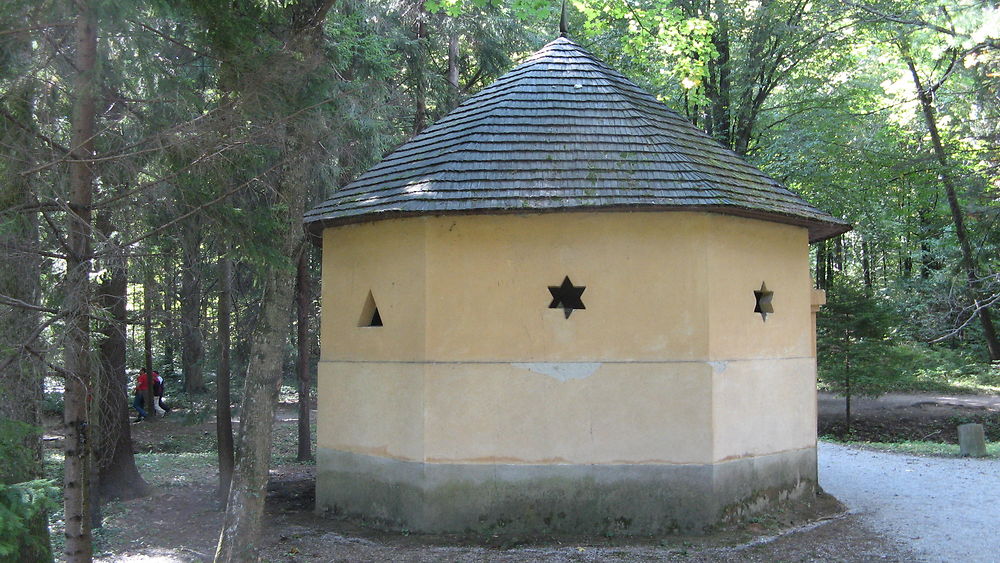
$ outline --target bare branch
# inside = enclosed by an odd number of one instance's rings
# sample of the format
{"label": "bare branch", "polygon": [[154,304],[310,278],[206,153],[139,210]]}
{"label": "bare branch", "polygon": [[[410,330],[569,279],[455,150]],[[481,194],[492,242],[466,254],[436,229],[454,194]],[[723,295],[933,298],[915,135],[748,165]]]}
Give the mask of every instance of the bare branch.
{"label": "bare branch", "polygon": [[36,357],[48,367],[59,374],[66,378],[75,378],[80,380],[79,376],[69,371],[62,367],[53,364],[46,359],[44,355],[33,347],[29,346],[25,346],[24,349],[32,355]]}
{"label": "bare branch", "polygon": [[[164,231],[172,226],[202,210],[212,206],[220,202],[256,181],[284,164],[288,159],[282,159],[264,171],[250,179],[228,190],[219,196],[209,201],[195,207],[185,213],[180,215],[158,227],[142,235],[120,245],[122,247],[128,247],[136,244],[141,241]],[[99,253],[94,256],[102,255],[105,253]]]}
{"label": "bare branch", "polygon": [[1000,303],[1000,293],[997,293],[985,299],[978,300],[971,306],[963,309],[965,320],[957,327],[941,336],[930,341],[930,343],[937,343],[951,338],[957,335],[976,319],[980,312]]}
{"label": "bare branch", "polygon": [[69,152],[68,149],[40,132],[28,126],[17,119],[4,108],[0,107],[0,115],[1,115],[17,127],[39,138],[51,147],[64,152]]}
{"label": "bare branch", "polygon": [[28,337],[20,347],[18,352],[10,355],[0,367],[0,373],[4,372],[10,364],[14,362],[21,353],[28,351],[31,345],[41,334],[44,330],[65,316],[65,313],[60,312],[51,317],[45,322],[39,325]]}
{"label": "bare branch", "polygon": [[[113,197],[95,204],[91,207],[96,210],[105,208],[123,199],[131,198],[135,195],[178,176],[198,164],[209,159],[222,154],[234,148],[242,146],[252,141],[256,135],[248,134],[240,138],[232,140],[224,145],[213,147],[213,151],[203,153],[180,169],[168,175],[137,186],[132,190],[118,194]],[[328,98],[314,104],[299,109],[289,114],[280,117],[263,128],[269,129],[276,125],[286,122],[302,113],[332,102],[337,98]],[[208,115],[208,113],[193,120],[189,124]]]}
{"label": "bare branch", "polygon": [[44,312],[54,314],[58,314],[60,310],[34,305],[22,300],[5,295],[0,294],[0,304],[36,311]]}
{"label": "bare branch", "polygon": [[[53,235],[59,243],[59,246],[65,250],[68,254],[72,251],[64,237],[62,232],[55,224],[46,212],[42,210],[41,214]],[[69,211],[69,209],[64,207],[62,210]]]}
{"label": "bare branch", "polygon": [[198,50],[158,30],[140,22],[130,19],[125,20],[132,24],[151,32],[169,42],[172,43],[200,56],[212,59],[217,61],[221,60],[209,54]]}
{"label": "bare branch", "polygon": [[57,22],[59,23],[41,24],[28,27],[6,30],[0,31],[0,36],[9,35],[20,33],[29,32],[62,27],[71,27],[75,24],[72,22]]}
{"label": "bare branch", "polygon": [[17,245],[5,240],[5,241],[0,242],[0,248],[24,254],[31,254],[59,260],[64,260],[67,255],[44,251],[37,248],[35,248]]}
{"label": "bare branch", "polygon": [[908,18],[901,15],[891,14],[884,12],[865,4],[861,4],[847,0],[843,0],[845,4],[861,10],[877,17],[883,20],[901,24],[919,27],[932,30],[952,36],[958,36],[955,31],[926,21],[918,18]]}

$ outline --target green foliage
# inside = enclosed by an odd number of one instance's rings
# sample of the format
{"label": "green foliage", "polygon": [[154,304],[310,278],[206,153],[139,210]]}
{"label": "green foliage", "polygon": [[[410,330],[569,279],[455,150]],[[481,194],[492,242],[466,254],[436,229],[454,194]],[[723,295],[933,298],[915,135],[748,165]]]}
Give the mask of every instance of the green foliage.
{"label": "green foliage", "polygon": [[842,283],[828,290],[828,301],[817,322],[817,332],[819,379],[829,390],[843,394],[876,396],[891,390],[903,372],[903,359],[899,349],[893,345],[890,335],[891,328],[897,324],[890,309],[882,302],[866,294],[863,290],[847,283]]}
{"label": "green foliage", "polygon": [[0,483],[10,483],[22,480],[36,474],[37,464],[33,450],[27,445],[33,440],[37,440],[40,434],[40,429],[20,421],[5,419],[0,419],[0,471]]}
{"label": "green foliage", "polygon": [[899,358],[902,375],[894,384],[894,390],[954,393],[1000,394],[1000,365],[985,364],[981,360],[962,350],[940,345],[933,346],[916,342],[901,342],[895,345],[896,351],[895,356]]}
{"label": "green foliage", "polygon": [[63,394],[62,392],[46,391],[44,394],[43,402],[41,407],[42,413],[61,417],[63,414],[64,405]]}
{"label": "green foliage", "polygon": [[716,27],[708,18],[686,14],[681,8],[659,0],[638,1],[620,0],[595,2],[582,0],[573,3],[586,17],[585,34],[590,37],[614,36],[616,43],[615,48],[648,78],[668,81],[688,92],[692,98],[703,99],[701,87],[709,74],[708,63],[720,55],[711,41]]}
{"label": "green foliage", "polygon": [[5,559],[29,551],[36,553],[49,553],[48,535],[41,537],[33,531],[33,522],[40,518],[57,506],[53,496],[59,491],[51,480],[36,480],[9,485],[0,483],[0,557]]}
{"label": "green foliage", "polygon": [[144,478],[153,486],[159,488],[174,486],[184,486],[199,483],[211,482],[218,471],[218,454],[213,451],[200,451],[198,452],[163,453],[140,453],[135,455],[136,464]]}
{"label": "green foliage", "polygon": [[[966,351],[942,345],[933,345],[907,340],[899,340],[891,344],[891,349],[884,355],[887,361],[891,360],[898,374],[889,381],[890,387],[885,391],[904,392],[922,392],[968,394],[1000,394],[1000,366],[986,364]],[[840,393],[843,389],[842,381],[830,380],[823,375],[828,359],[822,358],[820,386],[822,390]]]}
{"label": "green foliage", "polygon": [[[462,15],[488,9],[495,3],[490,0],[426,0],[423,5],[429,13],[437,13],[442,12],[453,19]],[[508,4],[511,11],[518,19],[537,22],[553,15],[558,5],[550,0],[509,0]]]}

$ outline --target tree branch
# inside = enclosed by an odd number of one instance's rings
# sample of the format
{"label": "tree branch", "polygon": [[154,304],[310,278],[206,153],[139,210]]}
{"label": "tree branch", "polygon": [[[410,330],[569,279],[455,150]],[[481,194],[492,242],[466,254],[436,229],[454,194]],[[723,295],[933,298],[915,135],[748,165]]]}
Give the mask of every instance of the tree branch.
{"label": "tree branch", "polygon": [[867,5],[853,2],[849,0],[843,0],[844,3],[848,5],[874,15],[883,20],[906,25],[915,26],[936,31],[953,37],[958,35],[955,31],[920,19],[911,19],[903,16],[886,13]]}
{"label": "tree branch", "polygon": [[[250,179],[228,190],[219,196],[209,201],[199,205],[156,228],[120,245],[121,247],[126,248],[164,231],[172,226],[202,210],[212,206],[220,202],[286,163],[289,159],[282,159],[264,171]],[[105,252],[95,253],[95,257],[104,255]]]}
{"label": "tree branch", "polygon": [[0,242],[0,248],[26,254],[31,254],[61,260],[66,259],[66,255],[49,252],[38,249],[12,244],[8,241]]}
{"label": "tree branch", "polygon": [[5,109],[0,106],[0,114],[6,119],[21,130],[25,131],[41,140],[51,147],[57,150],[68,152],[68,150],[60,144],[38,131],[30,127],[23,123]]}
{"label": "tree branch", "polygon": [[2,294],[0,294],[0,304],[2,304],[14,307],[53,314],[59,314],[59,310],[35,305],[19,299]]}
{"label": "tree branch", "polygon": [[[52,233],[58,242],[60,247],[64,249],[67,253],[71,253],[72,250],[63,236],[63,234],[53,222],[46,212],[42,210],[41,214]],[[65,211],[69,211],[68,209],[64,209]]]}
{"label": "tree branch", "polygon": [[202,52],[162,32],[143,23],[130,19],[126,19],[127,22],[151,32],[165,40],[200,56],[217,61],[221,60],[215,57],[210,54]]}
{"label": "tree branch", "polygon": [[33,26],[14,29],[0,31],[0,36],[8,35],[26,32],[38,31],[48,29],[64,27],[74,27],[74,22],[58,22],[60,23],[42,24]]}

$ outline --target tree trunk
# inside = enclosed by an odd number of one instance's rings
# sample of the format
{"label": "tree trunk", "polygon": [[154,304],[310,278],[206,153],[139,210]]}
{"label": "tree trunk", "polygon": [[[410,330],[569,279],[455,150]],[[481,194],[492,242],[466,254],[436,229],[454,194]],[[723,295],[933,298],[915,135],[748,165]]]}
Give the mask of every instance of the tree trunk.
{"label": "tree trunk", "polygon": [[845,418],[846,434],[850,435],[851,431],[852,418],[851,407],[852,394],[851,385],[851,370],[850,359],[846,357],[845,362]]}
{"label": "tree trunk", "polygon": [[[154,412],[152,386],[148,384],[148,379],[153,370],[153,359],[152,344],[153,340],[152,321],[153,298],[154,284],[153,273],[149,268],[148,262],[143,277],[143,312],[144,334],[144,369],[147,376],[147,387],[144,393],[143,402],[150,420],[154,420]],[[127,389],[131,395],[134,389],[131,385],[127,385]]]}
{"label": "tree trunk", "polygon": [[[295,284],[295,262],[301,249],[305,195],[313,177],[319,141],[311,136],[316,130],[317,112],[303,112],[286,123],[284,131],[271,130],[280,141],[280,154],[283,163],[272,191],[277,200],[272,208],[278,229],[273,238],[273,248],[277,256],[289,257],[289,263],[263,269],[260,278],[263,294],[257,328],[253,337],[242,402],[236,464],[229,493],[226,513],[215,557],[216,562],[245,562],[258,560],[257,540],[260,536],[271,452],[273,418],[282,375],[285,342],[290,326]],[[321,64],[328,64],[322,49],[323,22],[334,0],[315,0],[289,6],[288,21],[295,22],[287,42],[291,60],[283,53],[270,66],[283,69],[274,79],[278,86],[290,87],[288,76],[306,76]],[[307,107],[311,101],[294,98],[296,107]],[[288,71],[293,65],[299,66],[294,73]]]}
{"label": "tree trunk", "polygon": [[72,136],[73,158],[69,165],[69,179],[70,191],[68,221],[68,255],[66,263],[64,308],[65,326],[64,359],[66,374],[64,398],[65,445],[64,482],[65,555],[68,562],[92,561],[92,541],[90,515],[89,419],[88,412],[91,384],[89,308],[91,241],[91,206],[94,172],[90,160],[94,155],[96,77],[96,23],[89,0],[77,0],[75,68],[77,72],[74,85],[75,97],[72,114]]}
{"label": "tree trunk", "polygon": [[[30,428],[20,445],[22,449],[14,460],[10,451],[0,471],[0,483],[9,485],[43,477],[40,405],[43,397],[44,369],[40,362],[25,347],[37,347],[35,333],[40,330],[40,314],[28,307],[3,307],[0,314],[0,366],[0,432],[8,432],[7,424]],[[24,211],[0,218],[0,275],[0,293],[33,306],[38,306],[40,293],[40,259],[36,252],[38,245],[38,218],[36,212]],[[0,142],[5,160],[0,177],[0,210],[31,204],[35,201],[31,179],[21,174],[34,163],[31,132],[12,127],[1,129]],[[16,547],[24,561],[52,561],[47,515],[44,511],[28,523],[28,531]],[[35,87],[32,81],[24,80],[18,88],[9,88],[4,109],[21,123],[34,125],[33,104]],[[30,40],[25,36],[23,40],[8,39],[10,71],[16,72],[33,64]]]}
{"label": "tree trunk", "polygon": [[[126,371],[127,277],[125,251],[117,246],[104,263],[106,274],[98,290],[98,302],[107,319],[101,330],[102,339],[99,345],[99,360],[98,381],[96,385],[92,426],[98,430],[94,437],[96,472],[99,476],[100,493],[92,498],[95,505],[103,499],[130,499],[147,495],[149,488],[136,467],[132,442],[128,398],[131,390]],[[111,219],[106,212],[97,216],[97,227],[107,238],[112,236]]]}
{"label": "tree trunk", "polygon": [[[38,359],[27,351],[27,347],[36,346],[35,338],[27,340],[38,329],[40,322],[39,312],[30,308],[4,305],[0,312],[0,395],[0,421],[16,421],[30,426],[37,431],[25,437],[23,444],[26,460],[32,460],[23,467],[8,462],[1,472],[11,484],[38,478],[42,475],[40,433],[41,421],[39,408],[43,395],[44,370]],[[0,256],[3,266],[0,270],[0,294],[34,306],[38,306],[40,294],[40,261],[38,253],[38,215],[34,212],[0,214]],[[30,134],[20,128],[1,128],[0,149],[4,150],[4,163],[0,170],[0,210],[31,205],[35,199],[30,179],[20,174],[32,163]],[[34,124],[32,104],[33,88],[26,86],[18,91],[8,92],[7,110],[23,123]],[[12,54],[25,56],[24,66],[30,65],[31,45],[18,45]]]}
{"label": "tree trunk", "polygon": [[162,324],[161,339],[163,343],[162,363],[163,373],[172,376],[176,373],[174,345],[176,341],[174,326],[174,304],[177,293],[176,281],[176,267],[172,251],[167,249],[163,256],[163,282],[165,286],[162,303]]}
{"label": "tree trunk", "polygon": [[193,219],[182,232],[182,244],[181,291],[180,297],[181,305],[181,328],[183,345],[182,354],[182,368],[184,379],[184,389],[189,393],[201,393],[205,391],[203,372],[203,359],[204,351],[201,327],[201,300],[202,296],[200,268],[201,220]]}
{"label": "tree trunk", "polygon": [[297,326],[297,363],[296,367],[298,386],[298,443],[297,460],[302,461],[312,460],[310,424],[310,404],[309,349],[309,318],[311,298],[311,286],[308,267],[309,257],[307,250],[304,246],[298,260],[296,282]]}
{"label": "tree trunk", "polygon": [[731,89],[730,66],[729,17],[726,13],[727,9],[720,5],[717,28],[712,37],[712,42],[720,56],[709,62],[710,78],[707,85],[707,96],[711,102],[710,119],[706,120],[708,124],[707,132],[723,145],[729,147],[733,147],[733,138],[731,134],[731,122],[730,105]]}
{"label": "tree trunk", "polygon": [[844,241],[842,236],[835,239],[834,246],[834,256],[835,272],[844,272]]}
{"label": "tree trunk", "polygon": [[828,241],[824,240],[816,244],[816,258],[815,273],[817,288],[822,289],[828,289],[829,286],[827,272],[827,251]]}
{"label": "tree trunk", "polygon": [[232,478],[234,463],[234,452],[230,388],[230,337],[232,293],[232,263],[227,253],[219,258],[220,291],[218,309],[218,335],[220,355],[217,378],[216,417],[216,425],[220,474],[219,493],[220,499],[227,499]]}
{"label": "tree trunk", "polygon": [[862,237],[861,245],[862,261],[863,280],[866,291],[869,296],[873,287],[873,280],[871,264],[870,247],[866,238]]}
{"label": "tree trunk", "polygon": [[417,18],[415,26],[415,51],[411,59],[410,67],[414,90],[414,110],[413,135],[419,134],[426,127],[427,113],[425,71],[426,73],[426,30],[425,26],[426,14],[423,1],[419,1],[417,8]]}
{"label": "tree trunk", "polygon": [[447,78],[449,86],[449,104],[448,111],[454,108],[459,104],[460,98],[459,67],[459,35],[456,30],[449,35],[448,64],[448,69]]}
{"label": "tree trunk", "polygon": [[982,305],[978,297],[978,278],[975,261],[964,223],[964,217],[951,176],[947,155],[939,134],[934,107],[931,98],[931,92],[924,89],[907,47],[903,46],[902,50],[917,93],[939,167],[939,179],[945,189],[956,233],[962,253],[962,266],[967,276],[969,297],[976,306],[986,342],[991,362],[1000,362],[1000,341],[997,337],[988,306]]}
{"label": "tree trunk", "polygon": [[[239,444],[235,469],[229,493],[225,519],[215,558],[217,562],[242,562],[258,560],[256,541],[260,534],[271,453],[273,417],[281,380],[284,346],[291,319],[291,307],[294,295],[295,267],[270,267],[262,275],[263,295],[258,327],[253,339],[240,413]],[[298,128],[289,123],[286,135],[288,140],[283,153],[288,156],[277,191],[285,204],[281,214],[282,234],[276,244],[279,255],[295,258],[301,250],[302,230],[301,225],[307,181],[309,155],[300,140]]]}
{"label": "tree trunk", "polygon": [[152,327],[152,299],[153,283],[152,274],[148,269],[148,264],[146,270],[143,274],[143,341],[144,345],[143,368],[148,374],[152,369],[153,359],[152,344],[153,340]]}
{"label": "tree trunk", "polygon": [[[259,536],[265,498],[271,452],[273,416],[281,379],[285,337],[289,325],[294,283],[285,268],[270,268],[263,277],[264,293],[259,328],[254,337],[241,408],[238,457],[229,494],[224,524],[215,558],[217,562],[241,562],[257,560],[256,540]],[[289,205],[290,212],[295,206]]]}

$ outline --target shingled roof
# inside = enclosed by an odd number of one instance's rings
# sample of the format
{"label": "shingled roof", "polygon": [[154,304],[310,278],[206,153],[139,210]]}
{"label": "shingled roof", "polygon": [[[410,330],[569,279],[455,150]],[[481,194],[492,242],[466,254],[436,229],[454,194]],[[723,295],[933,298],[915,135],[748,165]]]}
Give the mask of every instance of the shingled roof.
{"label": "shingled roof", "polygon": [[849,224],[816,208],[721,145],[691,123],[569,39],[561,36],[461,105],[305,215],[308,230],[317,236],[327,226],[419,215],[619,210],[651,211],[695,210],[738,215],[807,227],[811,243],[851,230]]}

